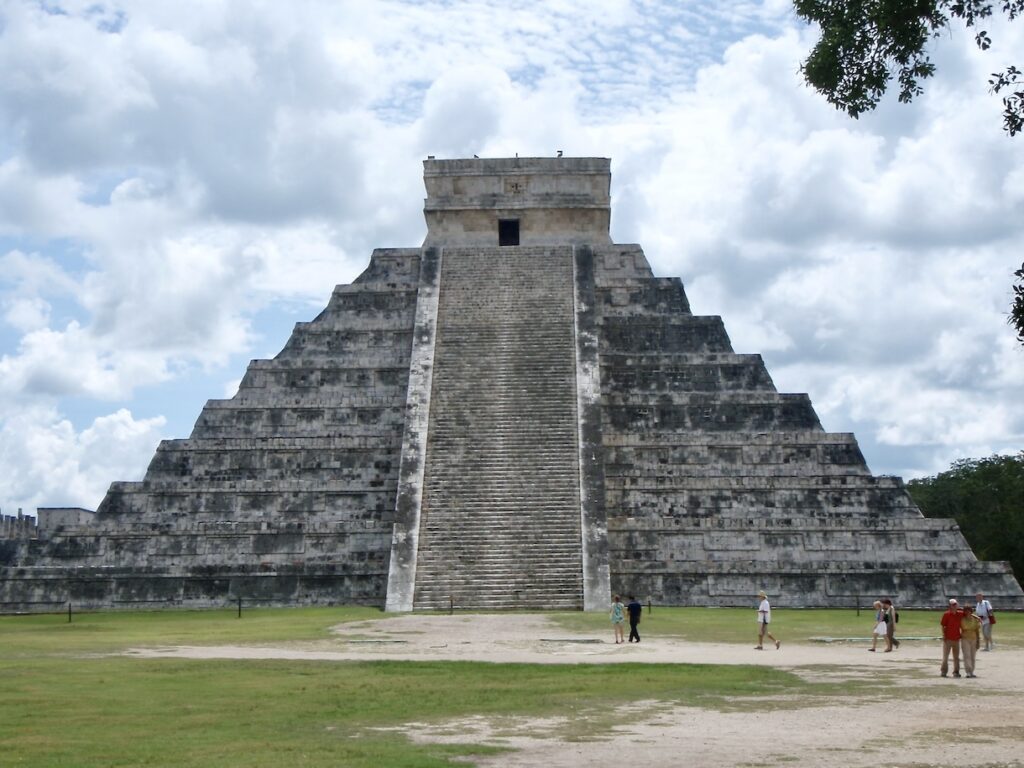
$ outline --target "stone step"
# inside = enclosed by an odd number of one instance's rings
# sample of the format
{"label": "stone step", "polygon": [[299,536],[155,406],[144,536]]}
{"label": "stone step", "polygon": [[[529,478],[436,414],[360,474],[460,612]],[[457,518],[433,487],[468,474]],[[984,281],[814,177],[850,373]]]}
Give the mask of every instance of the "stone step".
{"label": "stone step", "polygon": [[[427,455],[436,462],[447,462],[446,466],[431,469],[426,476],[426,483],[436,481],[442,488],[450,482],[464,486],[483,481],[490,481],[531,487],[539,478],[550,482],[564,483],[566,488],[574,482],[577,476],[577,465],[565,459],[565,454],[561,452],[529,462],[520,461],[518,467],[502,467],[491,460],[480,459],[457,452],[434,451]],[[506,454],[503,458],[513,462],[516,458],[514,454]]]}
{"label": "stone step", "polygon": [[465,542],[485,540],[493,543],[495,547],[517,547],[522,543],[528,541],[544,541],[560,546],[573,543],[579,545],[580,535],[579,527],[568,523],[553,525],[543,518],[538,519],[530,518],[522,522],[513,522],[508,515],[482,519],[478,524],[461,524],[454,527],[446,523],[428,522],[423,525],[422,530],[452,539],[449,546],[455,548]]}
{"label": "stone step", "polygon": [[[547,562],[554,568],[571,564],[579,565],[580,556],[577,536],[549,542],[543,539],[531,541],[525,538],[513,539],[498,539],[490,538],[491,546],[481,550],[476,546],[466,546],[463,540],[459,540],[460,547],[449,547],[444,558],[434,558],[426,557],[421,561],[426,565],[432,563],[443,565],[451,561],[458,561],[468,565],[479,563],[504,563],[508,567],[514,569]],[[466,539],[474,542],[480,539]]]}
{"label": "stone step", "polygon": [[[497,541],[522,537],[541,538],[536,532],[541,525],[544,537],[566,537],[579,538],[579,526],[570,521],[553,522],[550,509],[545,509],[543,514],[525,514],[521,510],[510,510],[505,514],[489,512],[478,516],[479,522],[464,522],[469,516],[450,517],[442,521],[428,520],[423,523],[423,529],[456,536],[461,539],[476,536],[487,536]],[[559,517],[568,517],[567,513]],[[457,524],[452,524],[453,518]]]}
{"label": "stone step", "polygon": [[543,450],[550,454],[556,451],[575,450],[575,441],[569,429],[575,425],[559,425],[559,432],[553,436],[549,430],[505,429],[492,427],[478,435],[477,441],[470,445],[460,438],[460,430],[456,424],[446,426],[432,440],[428,438],[428,446],[440,453],[447,450],[456,454],[471,457],[480,450],[492,452],[503,449],[510,455],[517,455],[524,451]]}
{"label": "stone step", "polygon": [[519,557],[497,557],[475,558],[468,555],[461,557],[454,555],[443,559],[425,560],[417,565],[418,574],[429,574],[442,579],[456,567],[463,578],[472,576],[474,581],[480,578],[491,578],[493,575],[542,572],[546,578],[558,581],[568,578],[573,579],[581,573],[581,560],[553,550],[544,557],[539,556],[529,560]]}
{"label": "stone step", "polygon": [[432,479],[425,486],[432,496],[452,502],[462,499],[470,500],[477,504],[493,498],[495,504],[507,505],[524,504],[560,509],[574,506],[575,494],[567,488],[565,482],[558,483],[557,478],[542,487],[529,483],[502,482],[499,480],[475,478],[458,482],[439,483]]}
{"label": "stone step", "polygon": [[[524,443],[524,452],[529,450],[532,458],[528,461],[514,451],[506,450],[487,450],[468,455],[462,450],[428,450],[428,456],[441,465],[427,476],[441,478],[447,481],[468,481],[470,477],[521,478],[525,483],[538,476],[568,481],[568,476],[576,476],[577,464],[572,453],[574,446],[556,446],[549,450],[536,451],[529,448],[529,443]],[[503,462],[517,461],[518,466],[509,466]]]}
{"label": "stone step", "polygon": [[[533,610],[578,611],[582,609],[582,597],[576,598],[571,597],[561,598],[550,595],[536,595],[530,594],[521,598],[493,599],[484,599],[478,598],[456,601],[454,607],[455,611],[522,611]],[[450,608],[447,597],[417,600],[415,608],[422,611],[448,612]]]}
{"label": "stone step", "polygon": [[549,525],[556,525],[560,522],[569,525],[578,525],[577,516],[569,514],[579,511],[574,498],[566,495],[554,500],[548,495],[532,497],[507,493],[501,488],[496,494],[488,489],[475,497],[462,494],[446,497],[442,496],[448,503],[442,507],[427,505],[424,509],[424,521],[444,521],[453,531],[464,521],[471,525],[473,520],[493,519],[505,526],[512,525],[521,520],[530,525],[539,522]]}
{"label": "stone step", "polygon": [[486,576],[502,573],[506,574],[528,572],[538,569],[548,578],[558,581],[567,575],[572,576],[580,574],[581,562],[579,557],[573,558],[555,551],[546,553],[555,557],[536,557],[528,561],[520,557],[478,557],[466,556],[460,557],[454,555],[443,560],[424,560],[417,564],[418,573],[432,573],[441,578],[450,571],[453,565],[457,565],[463,575]]}
{"label": "stone step", "polygon": [[[570,452],[575,446],[557,446],[547,451],[534,451],[524,444],[523,454],[529,451],[531,459],[527,460],[521,455],[509,450],[493,450],[469,455],[459,450],[428,450],[428,457],[442,465],[431,471],[428,477],[437,477],[452,480],[486,477],[519,478],[526,482],[537,476],[553,478],[567,481],[576,474],[577,464]],[[501,463],[515,461],[519,466],[508,466]]]}
{"label": "stone step", "polygon": [[[481,497],[484,501],[467,505],[459,503],[448,503],[440,512],[429,506],[424,510],[424,524],[444,523],[450,530],[457,530],[461,524],[471,525],[474,520],[492,520],[505,528],[518,525],[531,526],[536,522],[541,522],[553,529],[563,525],[567,529],[575,529],[579,522],[575,516],[570,517],[568,513],[577,511],[575,504],[546,502],[542,499],[510,499],[491,496]],[[458,500],[460,503],[465,497],[460,496]]]}
{"label": "stone step", "polygon": [[492,494],[498,491],[505,491],[508,502],[535,498],[540,494],[559,494],[553,498],[562,499],[575,499],[575,486],[569,488],[576,476],[570,470],[563,473],[551,473],[533,472],[523,475],[477,472],[465,467],[461,475],[440,475],[432,474],[426,481],[425,486],[434,494],[446,495],[453,498],[471,494],[474,488],[486,488],[487,494]]}
{"label": "stone step", "polygon": [[[490,480],[529,487],[539,479],[569,484],[576,477],[576,465],[564,460],[564,453],[553,454],[542,461],[534,459],[531,463],[522,462],[519,467],[503,467],[495,461],[474,457],[467,457],[457,452],[448,453],[442,452],[432,452],[431,457],[437,461],[459,462],[458,466],[449,465],[431,471],[427,479],[428,483],[435,480],[442,485],[452,483],[467,485],[483,480]],[[497,460],[506,459],[515,459],[514,455],[506,454],[497,456]]]}
{"label": "stone step", "polygon": [[417,586],[417,603],[422,599],[444,599],[453,594],[461,594],[463,602],[474,598],[495,601],[510,600],[514,599],[514,594],[544,596],[561,596],[565,599],[578,594],[582,595],[582,578],[578,588],[571,588],[565,585],[567,580],[561,577],[546,578],[542,573],[521,573],[517,574],[494,574],[492,579],[477,578],[470,580],[445,580],[441,577],[436,577],[429,588]]}
{"label": "stone step", "polygon": [[578,610],[582,609],[582,591],[560,590],[551,585],[538,585],[534,588],[524,585],[511,589],[477,589],[459,584],[450,589],[426,591],[416,596],[414,606],[416,610],[448,610],[450,598],[457,608],[481,611],[490,610]]}
{"label": "stone step", "polygon": [[468,577],[453,577],[446,575],[433,575],[429,583],[417,583],[417,593],[424,596],[432,594],[446,595],[458,590],[464,595],[475,594],[488,594],[492,597],[506,595],[515,591],[534,590],[554,594],[575,594],[577,590],[582,591],[581,571],[576,572],[574,579],[559,575],[547,575],[545,568],[535,572],[523,570],[503,572],[496,572]]}
{"label": "stone step", "polygon": [[436,509],[451,510],[446,520],[460,520],[459,514],[464,514],[463,510],[471,510],[479,514],[490,514],[508,524],[508,519],[518,517],[529,519],[540,516],[545,524],[556,518],[566,518],[570,513],[577,512],[576,506],[563,497],[565,502],[559,504],[543,498],[501,498],[501,494],[488,493],[477,496],[440,497],[441,501],[448,502],[440,506],[436,503],[426,508],[431,514]]}
{"label": "stone step", "polygon": [[508,518],[521,517],[525,519],[541,518],[542,522],[547,523],[557,517],[564,517],[577,510],[573,499],[567,496],[552,500],[547,493],[543,496],[510,498],[513,494],[507,492],[506,488],[477,490],[477,495],[460,494],[456,495],[437,494],[433,504],[426,508],[431,513],[438,508],[449,511],[447,519],[458,520],[469,511],[482,516],[489,514],[508,523]]}
{"label": "stone step", "polygon": [[511,582],[506,579],[499,582],[483,582],[478,579],[448,582],[435,579],[434,586],[429,589],[417,590],[414,607],[419,608],[439,602],[447,602],[450,596],[455,596],[456,602],[466,604],[519,602],[524,599],[539,601],[550,600],[576,600],[578,596],[582,596],[582,588],[570,588],[563,586],[565,579],[542,580],[538,577],[527,576],[520,581]]}
{"label": "stone step", "polygon": [[[475,418],[474,422],[478,435],[478,439],[499,439],[507,437],[541,436],[555,444],[567,441],[573,441],[575,423],[565,419],[553,420],[543,425],[525,423],[513,424],[506,421],[505,415],[492,415],[491,418]],[[476,415],[471,411],[465,411],[457,417],[450,415],[446,418],[439,418],[437,428],[434,433],[434,442],[442,438],[454,438],[471,448],[476,442],[467,444],[464,438],[464,430],[468,428],[464,421]],[[435,404],[436,408],[444,406]]]}
{"label": "stone step", "polygon": [[576,464],[557,463],[561,456],[555,457],[546,462],[529,464],[525,462],[514,468],[500,468],[477,462],[472,458],[453,454],[449,457],[442,452],[430,455],[434,460],[449,461],[448,466],[430,471],[425,478],[425,483],[435,490],[443,493],[446,488],[469,489],[477,485],[492,485],[513,489],[524,489],[527,494],[530,488],[536,487],[543,481],[547,489],[538,492],[553,492],[555,483],[574,498],[578,491]]}
{"label": "stone step", "polygon": [[521,451],[528,450],[532,458],[532,466],[539,468],[550,466],[552,461],[561,466],[571,467],[575,465],[572,454],[575,448],[574,441],[567,440],[561,444],[546,444],[538,446],[536,439],[528,439],[530,435],[501,435],[491,435],[488,440],[489,444],[478,447],[469,452],[460,446],[446,443],[428,443],[428,447],[435,457],[443,459],[455,458],[461,461],[472,462],[475,467],[484,468],[493,466],[505,469],[510,469],[505,462],[510,458],[521,456]]}
{"label": "stone step", "polygon": [[477,366],[451,377],[435,377],[435,383],[447,384],[446,390],[438,392],[438,400],[443,403],[478,408],[484,403],[459,401],[459,393],[466,389],[458,383],[470,376],[473,380],[474,385],[487,393],[487,404],[499,409],[501,405],[520,407],[525,403],[557,413],[559,404],[573,401],[575,379],[571,376],[559,376],[549,371],[546,376],[541,372],[535,377],[520,376],[500,378],[491,375],[484,367]]}
{"label": "stone step", "polygon": [[457,540],[451,543],[453,548],[466,542],[483,540],[492,541],[496,549],[504,546],[516,547],[526,541],[541,541],[560,546],[579,544],[580,534],[578,527],[549,525],[538,533],[538,525],[545,522],[541,520],[529,521],[533,524],[529,528],[525,522],[519,527],[511,527],[504,525],[502,520],[494,519],[478,525],[461,525],[455,529],[449,526],[425,524],[422,530],[449,536]]}
{"label": "stone step", "polygon": [[422,571],[417,567],[417,578],[421,575],[425,577],[423,584],[431,583],[430,589],[449,589],[448,585],[462,583],[484,588],[492,586],[504,591],[509,585],[522,586],[546,584],[554,591],[575,591],[580,585],[582,569],[580,560],[567,560],[562,564],[539,560],[530,562],[512,561],[461,562],[451,559],[432,563],[425,563]]}
{"label": "stone step", "polygon": [[469,451],[480,440],[487,442],[531,438],[541,439],[543,444],[560,445],[573,442],[575,424],[567,421],[547,424],[544,429],[528,424],[513,425],[505,423],[500,417],[489,419],[474,419],[477,430],[477,439],[468,444],[464,437],[464,432],[467,427],[463,425],[467,419],[473,417],[473,413],[465,413],[458,419],[447,419],[438,424],[432,440],[427,440],[435,444],[446,439],[453,439],[466,446]]}

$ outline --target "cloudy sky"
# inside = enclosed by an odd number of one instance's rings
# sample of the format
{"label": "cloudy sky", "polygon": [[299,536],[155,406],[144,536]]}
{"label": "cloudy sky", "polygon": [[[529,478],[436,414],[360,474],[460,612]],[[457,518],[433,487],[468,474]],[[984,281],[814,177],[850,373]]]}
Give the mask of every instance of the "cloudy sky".
{"label": "cloudy sky", "polygon": [[986,92],[986,77],[1024,49],[1024,23],[988,25],[996,45],[983,55],[959,28],[934,43],[939,75],[910,107],[890,101],[859,122],[837,113],[800,81],[798,66],[815,33],[793,17],[789,1],[528,0],[352,0],[117,2],[0,0],[0,510],[99,503],[110,481],[140,479],[160,438],[188,436],[206,398],[232,395],[249,359],[271,357],[283,346],[294,322],[313,319],[337,283],[350,282],[365,266],[373,247],[418,246],[423,238],[421,161],[426,157],[538,155],[603,156],[612,158],[613,239],[642,244],[657,274],[683,278],[695,313],[722,315],[738,352],[762,352],[779,390],[809,393],[827,430],[855,432],[873,472],[910,478],[939,472],[955,460],[1024,448],[1024,353],[1005,322],[1024,235],[1024,140],[1002,134],[999,101]]}

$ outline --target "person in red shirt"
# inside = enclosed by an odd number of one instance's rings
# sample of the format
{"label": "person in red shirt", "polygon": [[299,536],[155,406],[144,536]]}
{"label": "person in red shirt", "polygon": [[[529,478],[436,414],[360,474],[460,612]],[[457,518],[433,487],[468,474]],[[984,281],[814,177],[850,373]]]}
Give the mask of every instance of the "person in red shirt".
{"label": "person in red shirt", "polygon": [[941,676],[946,678],[948,670],[948,661],[951,651],[953,658],[953,677],[961,677],[959,669],[960,655],[961,621],[963,615],[956,599],[950,599],[948,609],[942,616],[940,623],[943,634],[943,650],[942,663],[940,668]]}

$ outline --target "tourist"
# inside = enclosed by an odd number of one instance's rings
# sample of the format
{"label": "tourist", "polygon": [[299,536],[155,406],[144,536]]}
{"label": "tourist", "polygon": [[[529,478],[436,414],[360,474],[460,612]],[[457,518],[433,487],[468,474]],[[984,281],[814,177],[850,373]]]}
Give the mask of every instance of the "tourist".
{"label": "tourist", "polygon": [[951,652],[953,656],[953,677],[959,678],[961,628],[961,621],[962,613],[959,609],[957,599],[950,599],[948,609],[942,616],[940,623],[943,633],[943,644],[942,663],[940,669],[941,676],[946,678],[948,670],[948,661]]}
{"label": "tourist", "polygon": [[878,639],[886,636],[887,632],[884,616],[884,610],[881,601],[876,600],[873,604],[875,611],[875,617],[872,634],[872,645],[869,651],[874,652],[876,651]]}
{"label": "tourist", "polygon": [[613,627],[615,638],[615,643],[619,644],[624,642],[624,630],[623,626],[625,621],[625,609],[618,594],[613,597],[613,602],[611,607],[610,616]]}
{"label": "tourist", "polygon": [[978,618],[981,622],[981,630],[984,640],[984,647],[980,650],[989,651],[994,648],[994,643],[992,639],[992,626],[995,622],[994,610],[990,602],[984,598],[983,593],[979,592],[976,595],[976,607],[975,611]]}
{"label": "tourist", "polygon": [[981,621],[973,612],[972,606],[966,604],[963,608],[963,613],[960,624],[961,630],[961,637],[960,642],[965,674],[967,678],[974,678],[975,661],[981,637]]}
{"label": "tourist", "polygon": [[757,650],[763,650],[763,639],[766,635],[770,640],[774,642],[777,650],[780,648],[781,643],[768,631],[768,627],[771,621],[771,608],[765,592],[761,590],[758,594],[760,601],[758,609],[758,620],[759,628]]}
{"label": "tourist", "polygon": [[895,625],[898,620],[898,613],[891,599],[887,598],[883,598],[882,603],[883,604],[884,620],[886,627],[886,652],[890,652],[895,648],[899,648],[900,642],[894,637]]}
{"label": "tourist", "polygon": [[642,613],[642,606],[632,594],[629,597],[630,602],[627,606],[628,615],[630,627],[629,642],[640,642],[640,637],[638,631],[638,625],[640,621]]}

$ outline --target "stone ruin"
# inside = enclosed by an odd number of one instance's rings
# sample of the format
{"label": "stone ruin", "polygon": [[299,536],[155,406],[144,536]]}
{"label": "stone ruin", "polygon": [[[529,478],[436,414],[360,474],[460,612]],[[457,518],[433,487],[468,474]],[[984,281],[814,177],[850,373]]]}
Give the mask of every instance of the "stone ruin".
{"label": "stone ruin", "polygon": [[953,521],[923,518],[898,478],[872,476],[852,435],[824,431],[807,395],[778,393],[759,355],[734,352],[720,317],[692,315],[681,280],[654,276],[640,247],[610,242],[609,159],[561,158],[425,160],[427,238],[421,248],[375,250],[366,270],[351,284],[337,286],[326,308],[311,322],[299,324],[274,360],[252,360],[234,398],[208,401],[188,438],[162,441],[141,482],[114,482],[95,514],[71,508],[39,528],[5,523],[0,540],[0,611],[55,611],[69,601],[81,608],[211,607],[233,603],[378,605],[393,611],[429,609],[604,609],[613,590],[660,604],[749,606],[763,588],[778,606],[853,607],[887,594],[904,606],[939,607],[951,596],[984,591],[1000,608],[1024,608],[1024,595],[1006,563],[978,561]]}
{"label": "stone ruin", "polygon": [[39,525],[37,518],[24,514],[23,510],[19,508],[17,515],[8,515],[0,514],[0,542],[6,539],[34,538],[38,535]]}

